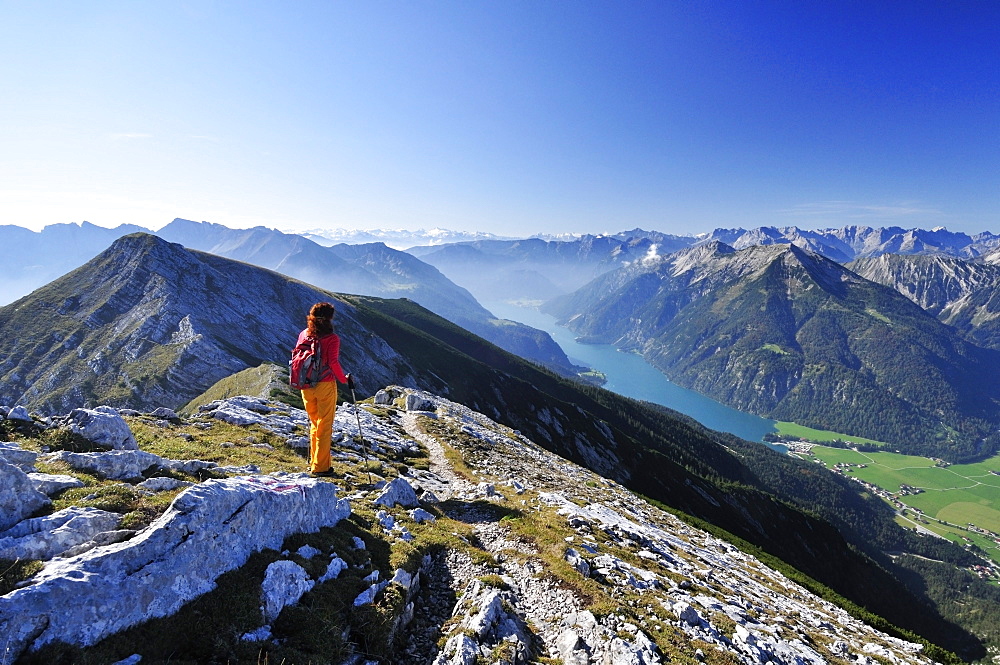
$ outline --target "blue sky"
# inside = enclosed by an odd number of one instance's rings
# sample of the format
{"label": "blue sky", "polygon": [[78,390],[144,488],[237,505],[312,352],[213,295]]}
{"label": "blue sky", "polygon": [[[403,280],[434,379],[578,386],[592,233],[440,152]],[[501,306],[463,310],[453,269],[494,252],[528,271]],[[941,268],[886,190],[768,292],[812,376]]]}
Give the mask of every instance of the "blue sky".
{"label": "blue sky", "polygon": [[857,224],[1000,231],[1000,2],[753,2],[426,1],[400,2],[23,2],[0,0],[0,223],[37,228],[53,223],[89,221],[106,227],[130,222],[155,229],[178,217],[242,227],[258,224],[277,228],[447,228],[519,235],[649,228],[688,235],[722,227],[795,224],[813,229]]}

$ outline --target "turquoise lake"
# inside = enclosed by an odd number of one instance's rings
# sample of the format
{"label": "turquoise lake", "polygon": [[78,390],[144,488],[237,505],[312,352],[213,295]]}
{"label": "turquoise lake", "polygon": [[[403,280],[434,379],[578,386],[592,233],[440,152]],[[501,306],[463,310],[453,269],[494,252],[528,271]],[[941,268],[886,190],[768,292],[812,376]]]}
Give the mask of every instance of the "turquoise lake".
{"label": "turquoise lake", "polygon": [[[579,344],[570,330],[557,325],[553,317],[532,309],[499,302],[490,302],[483,305],[498,317],[514,320],[548,332],[575,364],[589,366],[607,375],[605,388],[624,396],[660,404],[690,416],[709,428],[734,434],[750,441],[762,442],[765,434],[776,431],[775,421],[736,410],[697,393],[674,384],[637,354],[619,352],[612,344]],[[771,446],[783,452],[787,450],[784,446]]]}

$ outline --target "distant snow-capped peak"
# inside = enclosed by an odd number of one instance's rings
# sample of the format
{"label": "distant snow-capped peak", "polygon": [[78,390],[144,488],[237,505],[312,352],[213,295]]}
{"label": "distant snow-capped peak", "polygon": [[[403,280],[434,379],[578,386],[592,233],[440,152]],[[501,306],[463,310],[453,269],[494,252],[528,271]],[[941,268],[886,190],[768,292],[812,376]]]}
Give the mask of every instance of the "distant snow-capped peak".
{"label": "distant snow-capped peak", "polygon": [[394,249],[406,249],[416,246],[436,245],[459,242],[483,240],[508,240],[513,238],[482,232],[457,231],[436,227],[428,230],[422,229],[413,230],[401,229],[372,229],[364,230],[339,228],[335,229],[314,229],[306,231],[292,231],[322,245],[328,246],[342,243],[351,244],[360,244],[381,242]]}

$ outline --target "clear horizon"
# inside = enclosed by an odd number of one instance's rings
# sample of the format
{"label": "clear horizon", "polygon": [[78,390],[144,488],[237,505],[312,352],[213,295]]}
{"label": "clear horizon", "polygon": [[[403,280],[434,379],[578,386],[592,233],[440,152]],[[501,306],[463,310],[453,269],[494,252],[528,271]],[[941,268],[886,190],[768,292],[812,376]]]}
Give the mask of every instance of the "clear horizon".
{"label": "clear horizon", "polygon": [[[263,225],[257,226],[289,234],[300,234],[319,233],[324,231],[352,233],[395,232],[402,234],[414,234],[431,232],[436,230],[452,233],[490,233],[496,236],[509,237],[514,239],[541,236],[551,237],[564,236],[568,237],[584,235],[614,235],[634,230],[638,227],[580,232],[551,233],[543,231],[528,234],[516,235],[473,229],[463,230],[438,227],[415,227],[411,228],[397,227],[348,228],[340,227],[324,227],[292,229]],[[911,227],[894,224],[868,225],[876,228],[897,227],[908,231],[918,229],[930,231],[945,230],[951,232],[973,235],[984,232],[993,232],[989,229],[983,229],[970,231],[951,229],[945,226],[931,227]],[[740,228],[747,230],[762,227],[718,227],[698,231],[684,232],[672,232],[652,227],[640,228],[644,231],[668,233],[678,236],[696,237],[709,234],[719,229],[732,230]],[[844,227],[832,227],[818,226],[811,228],[795,225],[761,225],[766,227],[779,228],[786,228],[794,226],[803,230],[810,230],[818,232],[836,230]],[[88,220],[82,220],[78,222],[59,222],[44,226],[73,225],[79,227],[87,223],[94,224]],[[137,225],[155,233],[176,219],[163,224],[155,225]],[[42,231],[45,227],[32,228],[22,224],[11,224],[36,232]],[[111,229],[131,222],[121,224],[109,225],[93,224]],[[190,221],[213,223],[209,220],[185,220]],[[234,230],[253,227],[227,227]]]}
{"label": "clear horizon", "polygon": [[0,4],[0,81],[10,102],[0,107],[0,222],[38,230],[47,225],[87,221],[107,228],[129,223],[157,230],[177,217],[241,228],[259,225],[293,232],[324,228],[483,231],[506,236],[615,232],[638,227],[686,236],[733,227],[788,226],[817,229],[857,225],[1000,232],[1000,6],[992,2],[793,3],[775,0],[702,4],[671,2],[341,3],[177,3],[100,1]]}

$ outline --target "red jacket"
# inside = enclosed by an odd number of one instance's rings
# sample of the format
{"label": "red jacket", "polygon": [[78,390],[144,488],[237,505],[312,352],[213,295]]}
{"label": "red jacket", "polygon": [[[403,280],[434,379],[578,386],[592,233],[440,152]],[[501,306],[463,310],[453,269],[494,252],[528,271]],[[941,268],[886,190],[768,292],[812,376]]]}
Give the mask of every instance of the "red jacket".
{"label": "red jacket", "polygon": [[[347,383],[347,378],[340,364],[339,359],[340,340],[338,335],[334,333],[320,338],[320,353],[324,364],[330,368],[336,380],[342,383]],[[300,332],[297,343],[302,343],[308,336],[308,331],[307,329]],[[326,376],[321,382],[332,381],[333,377]]]}

